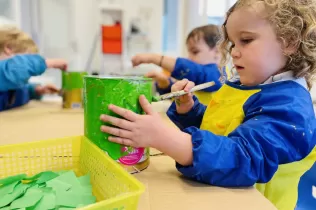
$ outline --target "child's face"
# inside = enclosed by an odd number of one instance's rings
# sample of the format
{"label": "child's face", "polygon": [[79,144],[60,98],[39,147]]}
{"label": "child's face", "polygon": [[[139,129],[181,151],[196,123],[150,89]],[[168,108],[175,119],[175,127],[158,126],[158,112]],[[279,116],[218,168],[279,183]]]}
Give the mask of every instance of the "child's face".
{"label": "child's face", "polygon": [[188,56],[189,59],[197,63],[202,64],[219,63],[220,58],[218,50],[216,47],[212,49],[208,46],[206,42],[201,37],[198,41],[192,38],[190,39],[189,39],[187,44]]}
{"label": "child's face", "polygon": [[249,86],[261,84],[271,76],[281,72],[285,65],[288,58],[284,55],[281,43],[276,36],[273,28],[268,21],[261,17],[264,12],[264,7],[261,3],[253,7],[243,7],[238,9],[231,13],[231,14],[228,18],[226,26],[228,37],[232,44],[231,56],[232,56],[234,65],[237,71],[240,76],[240,80],[242,84]]}

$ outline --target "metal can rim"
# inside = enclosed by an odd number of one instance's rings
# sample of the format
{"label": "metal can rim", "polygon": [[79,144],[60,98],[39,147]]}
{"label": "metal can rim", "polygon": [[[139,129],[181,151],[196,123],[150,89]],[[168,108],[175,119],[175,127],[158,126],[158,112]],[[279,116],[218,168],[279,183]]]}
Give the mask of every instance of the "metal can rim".
{"label": "metal can rim", "polygon": [[153,81],[151,80],[153,79],[139,76],[109,76],[105,75],[103,76],[89,75],[85,75],[84,77],[86,80],[86,78],[103,79],[120,80],[124,79],[125,80],[129,80],[146,81]]}

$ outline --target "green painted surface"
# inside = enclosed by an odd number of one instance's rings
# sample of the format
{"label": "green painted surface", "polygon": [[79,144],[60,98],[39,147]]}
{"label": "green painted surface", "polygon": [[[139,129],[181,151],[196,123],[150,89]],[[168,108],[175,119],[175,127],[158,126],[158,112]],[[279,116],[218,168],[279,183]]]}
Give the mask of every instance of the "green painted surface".
{"label": "green painted surface", "polygon": [[79,89],[83,88],[83,77],[88,74],[85,72],[62,72],[62,89],[65,90]]}
{"label": "green painted surface", "polygon": [[108,110],[108,105],[113,104],[130,110],[141,115],[143,111],[139,103],[139,96],[144,95],[151,103],[152,99],[152,80],[140,77],[103,77],[88,76],[84,78],[84,122],[85,136],[95,143],[99,147],[110,155],[115,161],[129,153],[121,151],[121,145],[114,143],[108,141],[108,134],[101,132],[100,128],[103,123],[100,119],[100,114],[105,114],[118,117],[117,115]]}

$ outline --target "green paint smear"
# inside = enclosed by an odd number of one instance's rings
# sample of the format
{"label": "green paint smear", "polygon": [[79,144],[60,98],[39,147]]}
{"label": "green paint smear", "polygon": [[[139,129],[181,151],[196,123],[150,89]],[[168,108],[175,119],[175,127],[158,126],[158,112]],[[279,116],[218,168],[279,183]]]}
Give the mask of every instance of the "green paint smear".
{"label": "green paint smear", "polygon": [[139,77],[105,77],[107,78],[89,76],[84,78],[84,110],[85,136],[93,142],[100,148],[108,153],[110,157],[116,160],[128,154],[127,152],[121,152],[121,145],[108,141],[109,135],[100,131],[100,126],[105,123],[100,121],[101,114],[105,114],[117,117],[120,117],[108,110],[108,105],[113,104],[132,111],[139,114],[143,114],[143,111],[139,103],[139,96],[144,95],[151,103],[152,99],[152,80],[150,79]]}
{"label": "green paint smear", "polygon": [[62,72],[62,89],[64,90],[68,90],[79,89],[83,88],[83,79],[86,74],[87,76],[87,72]]}

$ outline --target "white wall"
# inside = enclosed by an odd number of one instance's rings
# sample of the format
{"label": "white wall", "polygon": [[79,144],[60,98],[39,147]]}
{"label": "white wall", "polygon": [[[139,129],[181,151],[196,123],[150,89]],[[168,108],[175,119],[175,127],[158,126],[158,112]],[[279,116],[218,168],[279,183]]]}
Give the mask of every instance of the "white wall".
{"label": "white wall", "polygon": [[[47,57],[58,57],[67,59],[69,63],[69,70],[85,70],[90,53],[93,52],[91,69],[99,69],[101,65],[101,43],[100,41],[101,37],[97,37],[98,44],[94,47],[93,42],[100,31],[101,23],[99,4],[102,0],[40,0],[36,0],[34,4],[31,8],[33,12],[39,13],[37,18],[33,16],[32,24],[38,27],[30,26],[28,22],[23,22],[24,29],[27,28],[31,31],[36,31],[33,37],[37,39],[42,54]],[[146,10],[150,10],[148,20],[148,36],[151,40],[151,52],[162,52],[162,30],[163,0],[157,0],[152,1],[142,0],[122,0],[124,5],[125,26],[128,28],[130,23],[128,20],[142,13]],[[60,85],[60,72],[55,70],[48,70],[40,79]]]}
{"label": "white wall", "polygon": [[11,0],[1,0],[0,3],[0,16],[3,16],[9,19],[13,19],[14,17],[13,13],[13,9],[12,5]]}
{"label": "white wall", "polygon": [[[207,4],[207,0],[180,0],[178,4],[179,9],[178,12],[178,19],[177,24],[178,36],[176,41],[178,46],[177,52],[179,52],[177,56],[187,56],[187,52],[186,48],[185,43],[186,38],[189,32],[196,27],[207,24],[208,23],[207,16],[207,10],[206,8]],[[173,0],[168,0],[171,1]]]}

